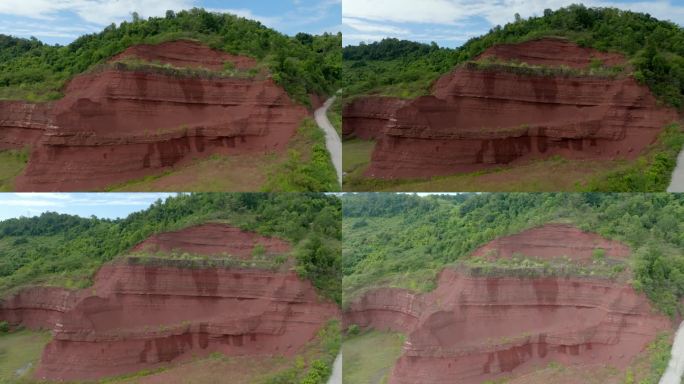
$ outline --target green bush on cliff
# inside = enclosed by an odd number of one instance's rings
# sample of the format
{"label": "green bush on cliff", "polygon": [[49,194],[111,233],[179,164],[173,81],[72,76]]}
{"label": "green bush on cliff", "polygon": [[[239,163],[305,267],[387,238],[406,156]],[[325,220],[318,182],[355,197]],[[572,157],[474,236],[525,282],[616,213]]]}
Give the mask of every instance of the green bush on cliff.
{"label": "green bush on cliff", "polygon": [[[133,213],[124,219],[104,220],[93,217],[89,219],[47,212],[38,217],[11,219],[0,222],[0,293],[16,287],[29,284],[55,284],[79,289],[90,284],[93,273],[104,263],[126,253],[129,249],[154,233],[175,230],[213,220],[223,221],[247,230],[283,238],[291,242],[296,250],[296,267],[302,277],[310,279],[323,295],[339,302],[341,298],[340,264],[341,206],[337,197],[316,193],[289,194],[253,193],[198,193],[179,195],[158,201],[145,210]],[[18,237],[28,241],[16,244]],[[194,260],[187,260],[192,266]]]}
{"label": "green bush on cliff", "polygon": [[503,26],[496,26],[483,36],[471,39],[457,49],[440,48],[434,43],[430,45],[391,39],[376,43],[343,48],[344,66],[344,87],[348,95],[375,93],[404,97],[411,97],[429,92],[430,84],[441,75],[451,70],[455,65],[472,59],[490,47],[504,43],[516,43],[546,36],[566,37],[582,46],[590,47],[603,51],[614,51],[624,53],[633,67],[633,76],[650,87],[660,100],[675,107],[683,107],[684,101],[684,29],[671,22],[658,20],[647,14],[624,11],[614,8],[589,8],[582,5],[573,5],[554,11],[547,9],[542,16],[516,20]]}
{"label": "green bush on cliff", "polygon": [[47,45],[34,38],[22,39],[0,34],[0,98],[25,99],[32,101],[43,101],[58,98],[63,84],[72,77],[108,59],[133,45],[144,43],[154,44],[177,39],[194,39],[205,43],[213,48],[236,54],[254,57],[268,67],[275,81],[286,89],[293,98],[304,104],[309,105],[308,94],[329,94],[335,90],[341,76],[341,34],[329,34],[317,35],[301,34],[291,37],[268,28],[257,22],[229,14],[210,12],[196,8],[184,11],[168,13],[166,17],[155,17],[144,20],[137,18],[131,22],[124,22],[119,25],[112,24],[99,33],[82,36],[67,46]]}

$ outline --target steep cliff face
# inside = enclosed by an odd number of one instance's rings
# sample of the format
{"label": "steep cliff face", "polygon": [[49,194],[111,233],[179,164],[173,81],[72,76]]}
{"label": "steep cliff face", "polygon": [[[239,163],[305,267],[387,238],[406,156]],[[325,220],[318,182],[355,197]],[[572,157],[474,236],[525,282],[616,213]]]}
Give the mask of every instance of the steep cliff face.
{"label": "steep cliff face", "polygon": [[154,235],[134,247],[133,252],[144,251],[153,253],[179,251],[193,254],[216,255],[224,254],[242,258],[250,258],[256,245],[262,245],[266,254],[283,254],[288,252],[292,249],[287,242],[276,238],[262,236],[252,232],[243,231],[238,228],[218,223],[208,223],[172,232],[166,232]]}
{"label": "steep cliff face", "polygon": [[355,137],[367,140],[381,138],[385,128],[393,117],[395,111],[410,101],[396,98],[382,97],[364,97],[355,99],[344,107],[343,112],[344,121],[342,129],[344,137]]}
{"label": "steep cliff face", "polygon": [[[0,319],[32,328],[48,328],[53,330],[53,339],[45,348],[35,374],[36,379],[56,381],[69,380],[91,380],[158,367],[167,363],[176,363],[218,352],[231,356],[246,355],[292,355],[297,353],[327,321],[340,315],[337,306],[320,298],[310,282],[300,279],[295,272],[282,268],[278,271],[253,268],[202,267],[202,262],[192,266],[159,258],[154,264],[142,264],[132,259],[123,259],[103,266],[96,275],[92,287],[77,291],[40,287],[26,288],[3,302],[0,309]],[[149,244],[159,244],[160,239],[176,237],[180,246],[191,246],[197,252],[207,252],[207,257],[214,253],[211,236],[217,232],[211,226],[200,226],[151,239]],[[190,236],[202,236],[208,232],[209,240],[188,241]],[[228,232],[229,239],[244,239],[245,234]],[[262,238],[266,245],[277,239]],[[260,241],[256,234],[251,238]]]}
{"label": "steep cliff face", "polygon": [[[672,327],[669,319],[656,313],[645,296],[636,292],[630,285],[601,278],[559,277],[532,277],[478,276],[465,268],[451,269],[442,270],[435,291],[425,294],[415,294],[401,289],[381,289],[371,291],[351,304],[345,315],[345,322],[408,333],[402,356],[393,369],[389,383],[395,384],[423,383],[430,384],[462,383],[473,384],[531,371],[552,361],[580,366],[598,364],[624,369],[654,339],[658,332]],[[621,257],[623,250],[618,244],[578,231],[574,235],[561,227],[552,234],[552,226],[537,229],[487,245],[482,249],[499,249],[502,258],[513,249],[512,244],[528,244],[524,254],[534,255],[534,248],[538,249],[542,258],[546,256],[551,242],[560,242],[556,247],[577,251],[577,258],[569,253],[569,258],[582,263],[586,246],[579,244],[585,240],[607,247],[613,256]],[[541,237],[532,240],[531,234]]]}
{"label": "steep cliff face", "polygon": [[[0,104],[0,115],[16,116],[7,123],[0,119],[0,136],[10,136],[16,127],[44,127],[45,133],[34,147],[27,169],[15,183],[17,189],[39,191],[96,189],[159,172],[170,167],[214,154],[259,153],[283,150],[308,112],[304,107],[294,103],[283,89],[262,73],[255,78],[235,77],[206,78],[201,76],[158,73],[152,70],[132,70],[113,67],[77,76],[66,86],[64,98],[50,104],[35,106],[23,103]],[[246,69],[255,65],[254,60],[217,52],[193,42],[181,41],[150,47],[132,47],[113,60],[134,57],[180,67],[198,67],[217,71],[226,62],[232,62],[236,68]],[[44,112],[31,115],[26,112],[35,109]],[[11,107],[19,112],[4,110]],[[4,137],[0,142],[12,140]]]}
{"label": "steep cliff face", "polygon": [[[488,69],[474,65],[463,65],[438,80],[433,86],[432,95],[420,97],[409,102],[375,111],[374,115],[384,116],[377,145],[366,175],[378,178],[402,178],[425,177],[475,171],[513,162],[557,155],[575,159],[601,159],[634,158],[653,141],[663,126],[677,118],[676,111],[659,106],[647,87],[638,84],[631,76],[612,78],[583,75],[546,75],[505,70],[505,65]],[[558,39],[543,39],[527,43],[492,47],[479,58],[495,57],[499,60],[525,62],[529,64],[586,68],[594,57],[609,65],[626,64],[619,55],[601,53]],[[364,131],[363,116],[369,114],[351,105],[349,111],[355,130]]]}
{"label": "steep cliff face", "polygon": [[37,104],[30,104],[22,102],[10,101],[0,101],[0,150],[13,149],[21,149],[36,145],[50,124],[50,120],[48,114],[50,107],[49,103]]}

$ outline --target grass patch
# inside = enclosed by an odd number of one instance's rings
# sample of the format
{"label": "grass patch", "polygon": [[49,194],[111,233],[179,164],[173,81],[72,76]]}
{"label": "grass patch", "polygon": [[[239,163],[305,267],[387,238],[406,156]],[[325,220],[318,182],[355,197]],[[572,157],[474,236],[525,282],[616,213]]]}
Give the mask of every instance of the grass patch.
{"label": "grass patch", "polygon": [[14,180],[24,169],[28,162],[30,151],[29,147],[22,150],[8,150],[0,151],[0,192],[6,192],[13,191],[14,187]]}
{"label": "grass patch", "polygon": [[100,64],[93,68],[91,72],[97,72],[112,69],[120,71],[131,71],[158,74],[175,77],[185,77],[205,79],[218,79],[229,78],[252,79],[265,74],[265,69],[261,69],[257,67],[246,70],[240,70],[227,64],[222,71],[216,71],[201,67],[176,67],[172,65],[159,62],[152,62],[140,59],[136,57],[127,57],[114,62]]}
{"label": "grass patch", "polygon": [[343,141],[343,171],[346,175],[345,179],[356,180],[361,177],[367,166],[370,162],[372,153],[376,143],[372,140],[364,140],[355,138]]}
{"label": "grass patch", "polygon": [[33,372],[40,359],[44,347],[51,339],[49,332],[37,332],[26,330],[23,330],[0,335],[0,383],[28,383]]}
{"label": "grass patch", "polygon": [[626,167],[596,178],[590,181],[586,187],[580,189],[590,192],[663,192],[667,189],[677,162],[677,158],[684,145],[684,133],[680,124],[671,124],[665,128],[656,141],[647,151],[644,155],[640,156],[637,160]]}
{"label": "grass patch", "polygon": [[402,333],[370,331],[357,336],[345,338],[342,348],[344,358],[343,373],[343,383],[356,384],[386,384],[392,368],[400,356],[405,337]]}
{"label": "grass patch", "polygon": [[315,339],[306,346],[304,352],[295,358],[294,364],[291,367],[272,376],[263,381],[264,384],[325,384],[329,378],[332,372],[332,368],[335,359],[339,353],[341,345],[341,330],[339,320],[330,320],[318,333]]}
{"label": "grass patch", "polygon": [[325,135],[311,118],[306,118],[302,123],[295,138],[291,141],[288,151],[287,159],[273,168],[269,173],[268,179],[262,190],[268,192],[310,192],[339,191],[340,189],[337,179],[337,175],[325,145]]}
{"label": "grass patch", "polygon": [[327,116],[329,120],[337,132],[340,137],[342,136],[342,99],[339,97],[337,97],[327,112]]}
{"label": "grass patch", "polygon": [[488,57],[478,61],[467,61],[462,65],[466,68],[472,70],[488,71],[510,73],[527,76],[562,77],[587,77],[607,79],[614,79],[624,71],[624,66],[605,66],[601,64],[591,66],[585,69],[577,68],[573,68],[566,66],[549,66],[533,65],[522,62],[506,61],[501,61],[494,57]]}

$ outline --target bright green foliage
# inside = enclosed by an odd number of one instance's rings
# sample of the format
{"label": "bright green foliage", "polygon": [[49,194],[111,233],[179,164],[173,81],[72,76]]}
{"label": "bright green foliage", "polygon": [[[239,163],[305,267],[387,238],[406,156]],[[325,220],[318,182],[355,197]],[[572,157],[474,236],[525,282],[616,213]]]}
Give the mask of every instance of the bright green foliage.
{"label": "bright green foliage", "polygon": [[[616,51],[625,54],[633,66],[633,76],[648,86],[664,103],[680,108],[684,102],[684,30],[674,23],[658,20],[647,14],[625,11],[614,8],[588,8],[582,5],[572,5],[555,11],[545,10],[543,16],[517,20],[502,27],[496,26],[483,36],[471,39],[458,49],[439,48],[435,44],[429,45],[392,39],[372,44],[344,48],[343,53],[345,60],[344,87],[349,95],[377,93],[403,97],[411,97],[429,92],[429,87],[434,80],[460,63],[471,60],[491,46],[503,43],[515,43],[546,36],[565,37],[582,45],[604,51]],[[592,63],[592,66],[599,67],[600,63]]]}
{"label": "bright green foliage", "polygon": [[[340,272],[341,206],[338,198],[321,194],[213,193],[181,194],[156,202],[147,209],[117,220],[87,219],[53,213],[45,213],[39,217],[13,219],[0,222],[0,291],[31,283],[47,283],[79,288],[87,285],[94,271],[105,262],[125,253],[133,246],[155,233],[178,229],[212,220],[226,221],[245,230],[281,237],[290,241],[297,251],[297,268],[303,276],[310,279],[324,296],[340,301]],[[322,261],[323,266],[307,264]]]}
{"label": "bright green foliage", "polygon": [[286,161],[278,166],[269,174],[269,178],[263,190],[270,192],[293,192],[304,191],[315,192],[340,190],[336,172],[325,144],[325,135],[312,119],[305,118],[298,131],[298,138],[294,138],[299,141],[292,144]]}
{"label": "bright green foliage", "polygon": [[[684,197],[680,194],[546,193],[517,193],[465,194],[421,197],[414,195],[392,194],[362,194],[343,195],[343,282],[345,303],[364,290],[373,286],[397,286],[421,291],[432,290],[438,270],[462,260],[478,247],[498,237],[518,233],[526,229],[552,222],[564,222],[573,224],[584,230],[595,232],[605,237],[625,242],[633,249],[632,261],[635,287],[643,290],[665,313],[674,313],[678,299],[684,296]],[[597,265],[587,272],[609,277],[624,272]],[[659,244],[658,250],[651,250],[653,244]]]}
{"label": "bright green foliage", "polygon": [[591,181],[584,189],[593,192],[603,191],[624,192],[650,192],[665,191],[670,183],[672,175],[677,163],[677,158],[684,145],[684,132],[679,124],[672,124],[662,131],[656,143],[643,155],[627,168],[618,170]]}
{"label": "bright green foliage", "polygon": [[29,40],[0,35],[0,98],[23,99],[31,101],[44,101],[61,97],[61,89],[65,82],[75,75],[81,73],[121,52],[130,46],[143,43],[154,44],[177,39],[196,39],[222,51],[254,57],[268,67],[275,81],[282,86],[299,102],[309,105],[309,94],[329,94],[334,91],[341,76],[341,35],[324,34],[319,36],[300,34],[295,37],[290,37],[265,27],[258,22],[227,14],[208,12],[202,9],[195,8],[187,11],[171,12],[165,17],[158,17],[109,25],[101,33],[85,35],[67,46],[49,46],[35,39]]}

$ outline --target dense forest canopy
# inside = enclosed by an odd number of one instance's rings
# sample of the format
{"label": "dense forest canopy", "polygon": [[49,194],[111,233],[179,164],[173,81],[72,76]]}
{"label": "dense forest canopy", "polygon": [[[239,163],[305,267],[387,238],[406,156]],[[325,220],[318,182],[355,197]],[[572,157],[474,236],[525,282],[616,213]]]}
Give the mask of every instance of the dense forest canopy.
{"label": "dense forest canopy", "polygon": [[75,287],[85,286],[96,270],[103,263],[123,254],[134,245],[155,233],[173,230],[213,220],[225,220],[244,229],[283,238],[293,243],[297,272],[304,278],[309,279],[324,295],[337,301],[341,300],[340,253],[341,241],[341,204],[337,197],[323,194],[209,193],[179,195],[159,200],[147,209],[117,220],[104,220],[93,217],[86,218],[47,212],[38,217],[11,219],[0,222],[0,292],[27,284],[52,283]]}
{"label": "dense forest canopy", "polygon": [[545,9],[542,16],[522,20],[517,14],[514,22],[492,28],[486,35],[468,40],[463,46],[453,50],[412,42],[389,39],[376,43],[345,47],[343,51],[345,62],[344,84],[348,95],[375,93],[404,97],[412,97],[429,92],[430,85],[439,75],[447,72],[460,63],[472,59],[493,45],[504,43],[515,43],[546,36],[566,37],[582,46],[591,47],[599,50],[621,52],[628,57],[634,69],[633,76],[639,81],[646,84],[664,102],[677,108],[684,106],[684,29],[671,22],[658,20],[647,14],[621,10],[614,8],[591,8],[575,4],[555,11]]}
{"label": "dense forest canopy", "polygon": [[209,12],[202,9],[195,9],[178,12],[168,11],[165,17],[154,17],[144,20],[134,15],[133,21],[109,26],[99,33],[85,35],[66,46],[53,46],[44,44],[36,39],[20,39],[0,34],[0,98],[25,99],[32,101],[42,101],[61,97],[61,90],[66,81],[75,75],[81,73],[121,52],[130,46],[143,43],[156,43],[183,38],[197,39],[216,49],[232,53],[255,57],[269,69],[275,81],[286,89],[291,96],[305,104],[309,103],[308,94],[328,95],[335,90],[341,77],[341,34],[310,35],[303,32],[291,37],[268,28],[257,22],[229,14]]}
{"label": "dense forest canopy", "polygon": [[343,196],[343,264],[345,302],[370,286],[385,285],[398,286],[418,290],[428,290],[432,288],[438,271],[458,261],[480,246],[498,237],[515,233],[553,221],[569,222],[581,228],[628,244],[633,250],[632,263],[634,286],[645,292],[665,312],[673,315],[678,307],[678,300],[684,296],[684,194],[530,193],[493,193],[489,194],[465,194],[422,197],[404,194],[347,194]]}

